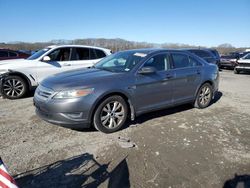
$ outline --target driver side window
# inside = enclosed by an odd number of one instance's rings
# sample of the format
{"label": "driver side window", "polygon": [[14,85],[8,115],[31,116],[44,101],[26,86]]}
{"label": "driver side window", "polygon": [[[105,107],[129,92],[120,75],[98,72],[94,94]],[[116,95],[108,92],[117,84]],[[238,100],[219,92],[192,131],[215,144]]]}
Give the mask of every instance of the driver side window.
{"label": "driver side window", "polygon": [[70,48],[58,48],[60,49],[56,49],[49,54],[48,56],[50,57],[51,61],[69,61],[70,59]]}
{"label": "driver side window", "polygon": [[160,55],[156,55],[149,59],[144,65],[144,67],[148,66],[153,67],[158,71],[162,71],[170,69],[170,64],[169,59],[167,54],[158,54]]}

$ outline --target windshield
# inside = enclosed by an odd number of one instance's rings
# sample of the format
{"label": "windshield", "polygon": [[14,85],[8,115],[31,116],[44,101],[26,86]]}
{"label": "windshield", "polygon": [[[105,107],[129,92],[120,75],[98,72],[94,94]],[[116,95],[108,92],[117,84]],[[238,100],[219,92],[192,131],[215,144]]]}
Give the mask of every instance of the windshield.
{"label": "windshield", "polygon": [[49,50],[52,48],[46,48],[38,51],[28,58],[26,59],[30,60],[33,60],[38,58],[48,51]]}
{"label": "windshield", "polygon": [[115,54],[109,56],[105,58],[96,64],[94,67],[98,69],[101,69],[114,72],[127,72],[129,71],[138,63],[145,57],[147,56],[147,54],[143,52],[144,53],[132,51],[126,51],[124,52],[119,52]]}
{"label": "windshield", "polygon": [[244,59],[250,59],[250,53],[246,54],[243,58]]}

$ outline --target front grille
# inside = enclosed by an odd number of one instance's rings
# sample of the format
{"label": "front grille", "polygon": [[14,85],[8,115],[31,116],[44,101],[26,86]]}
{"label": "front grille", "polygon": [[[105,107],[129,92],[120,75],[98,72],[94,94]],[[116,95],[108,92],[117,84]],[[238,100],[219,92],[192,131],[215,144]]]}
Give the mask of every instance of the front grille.
{"label": "front grille", "polygon": [[54,94],[54,91],[51,89],[45,87],[41,85],[40,84],[36,91],[35,95],[40,98],[44,99],[48,99],[50,97]]}
{"label": "front grille", "polygon": [[246,67],[250,67],[250,63],[239,63],[239,66]]}

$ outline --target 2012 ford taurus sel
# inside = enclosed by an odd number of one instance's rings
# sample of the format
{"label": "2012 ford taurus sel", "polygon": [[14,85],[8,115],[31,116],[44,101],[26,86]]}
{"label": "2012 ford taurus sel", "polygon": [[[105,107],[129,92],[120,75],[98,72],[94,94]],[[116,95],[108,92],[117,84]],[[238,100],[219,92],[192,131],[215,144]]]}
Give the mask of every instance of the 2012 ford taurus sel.
{"label": "2012 ford taurus sel", "polygon": [[179,105],[185,103],[193,103],[196,108],[205,108],[209,105],[215,93],[218,89],[219,75],[217,66],[213,64],[209,64],[197,56],[186,51],[176,50],[154,49],[139,49],[126,51],[116,53],[107,57],[99,62],[91,68],[65,72],[50,77],[41,82],[35,93],[34,102],[37,114],[43,119],[49,122],[72,128],[81,128],[93,126],[98,130],[106,133],[110,133],[119,130],[125,123],[128,117],[132,119],[143,113],[168,107]]}

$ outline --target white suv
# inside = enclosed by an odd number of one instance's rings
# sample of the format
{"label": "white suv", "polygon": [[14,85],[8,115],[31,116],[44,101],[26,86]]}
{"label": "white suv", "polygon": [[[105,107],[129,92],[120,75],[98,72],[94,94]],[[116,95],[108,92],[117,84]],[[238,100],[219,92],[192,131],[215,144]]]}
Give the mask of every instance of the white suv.
{"label": "white suv", "polygon": [[234,73],[237,74],[239,74],[241,71],[250,72],[250,52],[248,53],[244,56],[238,60],[237,59],[237,64],[234,69]]}
{"label": "white suv", "polygon": [[11,99],[15,99],[23,97],[26,93],[36,87],[42,80],[48,76],[61,72],[80,68],[84,68],[92,66],[103,58],[111,54],[111,50],[103,48],[89,46],[75,45],[57,45],[55,46],[49,46],[37,52],[31,56],[27,59],[13,60],[8,60],[0,61],[0,93],[3,97]]}

